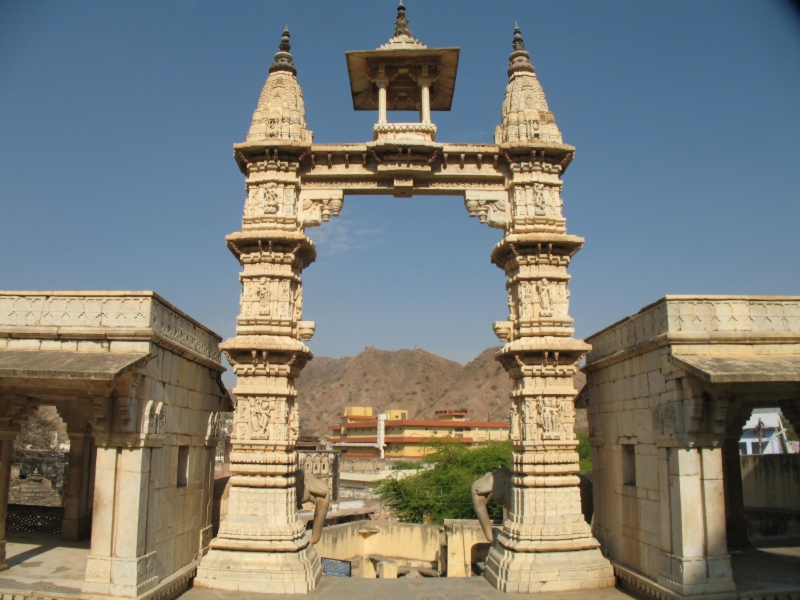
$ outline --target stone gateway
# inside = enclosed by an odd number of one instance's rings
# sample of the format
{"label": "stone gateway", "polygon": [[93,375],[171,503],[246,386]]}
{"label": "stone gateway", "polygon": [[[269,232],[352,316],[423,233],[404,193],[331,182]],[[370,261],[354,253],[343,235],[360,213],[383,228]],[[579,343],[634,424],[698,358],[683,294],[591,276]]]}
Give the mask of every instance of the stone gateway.
{"label": "stone gateway", "polygon": [[[294,382],[312,354],[304,343],[314,335],[315,322],[302,320],[302,271],[316,259],[316,249],[304,231],[340,215],[346,194],[409,196],[416,194],[461,196],[469,215],[505,233],[490,259],[507,274],[509,318],[494,324],[495,333],[506,343],[496,356],[514,382],[511,410],[513,459],[508,517],[488,556],[486,579],[505,592],[532,592],[611,587],[615,582],[611,564],[604,558],[581,511],[573,402],[576,392],[571,380],[590,345],[572,337],[567,266],[585,240],[567,233],[562,211],[561,176],[573,157],[574,147],[564,144],[518,28],[514,30],[507,85],[493,144],[453,144],[438,142],[430,111],[451,109],[460,49],[428,48],[413,36],[401,3],[393,38],[376,50],[346,53],[354,109],[379,111],[371,142],[348,144],[315,144],[306,124],[303,99],[291,53],[289,32],[285,30],[244,143],[234,144],[235,159],[246,179],[242,230],[227,236],[227,245],[241,263],[241,306],[235,337],[220,344],[238,377],[227,512],[198,569],[194,586],[255,592],[304,593],[314,590],[321,576],[320,561],[297,511],[297,464],[298,412]],[[390,123],[389,110],[419,110],[418,123]]]}

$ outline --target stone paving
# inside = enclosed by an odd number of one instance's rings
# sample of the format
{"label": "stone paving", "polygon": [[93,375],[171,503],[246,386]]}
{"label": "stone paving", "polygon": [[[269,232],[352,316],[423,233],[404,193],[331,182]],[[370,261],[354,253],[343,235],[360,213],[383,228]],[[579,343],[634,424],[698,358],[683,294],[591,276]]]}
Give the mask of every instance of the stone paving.
{"label": "stone paving", "polygon": [[[311,600],[362,600],[379,598],[385,600],[508,600],[509,595],[496,590],[483,577],[459,578],[378,579],[360,579],[332,577],[323,577],[319,586],[307,596]],[[262,594],[193,588],[181,595],[179,600],[263,600],[267,597],[271,600],[297,600],[298,596],[278,594],[266,596]],[[611,589],[535,594],[536,600],[619,600],[629,600],[637,597],[623,590]]]}
{"label": "stone paving", "polygon": [[[30,535],[10,534],[7,548],[9,569],[0,573],[0,595],[9,593],[27,596],[47,594],[60,597],[77,597],[83,582],[89,542],[65,543],[57,539]],[[379,598],[383,600],[443,600],[453,598],[460,600],[507,600],[508,595],[497,591],[483,578],[430,578],[385,580],[336,577],[324,577],[319,587],[308,596],[309,600],[357,600]],[[773,539],[757,548],[731,549],[733,572],[739,598],[766,597],[793,597],[800,589],[800,538]],[[183,600],[289,600],[291,596],[234,592],[191,588],[178,597]],[[623,589],[598,590],[537,594],[535,600],[622,600],[640,597]]]}

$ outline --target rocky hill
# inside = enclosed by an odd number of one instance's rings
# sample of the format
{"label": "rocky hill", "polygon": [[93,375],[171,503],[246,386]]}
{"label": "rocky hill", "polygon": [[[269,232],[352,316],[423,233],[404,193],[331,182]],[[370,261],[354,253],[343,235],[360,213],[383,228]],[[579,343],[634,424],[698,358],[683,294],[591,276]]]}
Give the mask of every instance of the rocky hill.
{"label": "rocky hill", "polygon": [[[413,350],[387,351],[369,347],[356,356],[337,359],[317,357],[307,364],[296,384],[304,433],[326,433],[328,425],[337,423],[346,406],[372,406],[376,413],[390,409],[407,409],[410,418],[432,418],[435,410],[462,408],[469,410],[473,420],[503,420],[507,417],[511,380],[501,366],[493,358],[498,348],[489,348],[468,364],[462,365],[417,348]],[[585,429],[585,411],[579,411],[577,429]],[[586,379],[580,372],[575,379],[576,389],[580,390]]]}

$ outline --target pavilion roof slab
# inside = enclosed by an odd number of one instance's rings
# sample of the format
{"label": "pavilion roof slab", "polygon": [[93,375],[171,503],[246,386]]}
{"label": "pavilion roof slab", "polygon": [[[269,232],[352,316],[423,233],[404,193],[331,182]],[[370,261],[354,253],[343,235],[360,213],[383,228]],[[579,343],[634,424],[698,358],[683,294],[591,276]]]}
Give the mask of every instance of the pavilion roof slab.
{"label": "pavilion roof slab", "polygon": [[[377,94],[373,93],[374,83],[369,71],[380,65],[398,68],[406,68],[424,65],[435,65],[438,69],[438,75],[432,88],[430,107],[432,111],[450,111],[452,106],[460,49],[456,47],[440,48],[428,48],[421,47],[401,49],[391,48],[362,51],[349,51],[345,53],[349,76],[354,110],[378,110]],[[389,105],[387,110],[400,110]]]}
{"label": "pavilion roof slab", "polygon": [[113,381],[129,371],[146,363],[150,355],[146,353],[125,353],[65,351],[16,350],[0,350],[0,377],[10,377],[32,379],[72,379]]}

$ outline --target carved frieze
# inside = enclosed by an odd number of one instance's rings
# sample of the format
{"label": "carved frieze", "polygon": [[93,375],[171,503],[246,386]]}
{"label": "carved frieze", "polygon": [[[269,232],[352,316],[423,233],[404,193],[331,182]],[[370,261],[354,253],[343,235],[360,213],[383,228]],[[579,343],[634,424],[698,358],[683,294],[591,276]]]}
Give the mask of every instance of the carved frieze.
{"label": "carved frieze", "polygon": [[512,441],[538,442],[547,441],[572,441],[574,437],[574,408],[572,398],[542,395],[541,396],[516,398],[512,400],[510,419],[510,434]]}
{"label": "carved frieze", "polygon": [[299,434],[299,418],[294,401],[286,398],[265,396],[239,397],[234,417],[232,439],[239,441],[246,441],[261,440],[277,442],[294,442]]}
{"label": "carved frieze", "polygon": [[248,195],[244,207],[245,222],[252,222],[267,223],[276,219],[295,220],[297,213],[297,195],[295,186],[272,182],[249,186]]}

